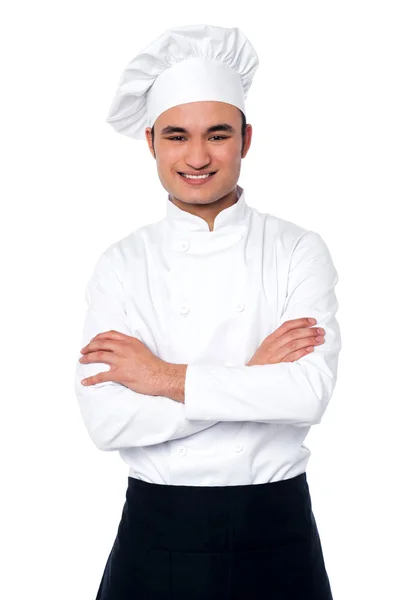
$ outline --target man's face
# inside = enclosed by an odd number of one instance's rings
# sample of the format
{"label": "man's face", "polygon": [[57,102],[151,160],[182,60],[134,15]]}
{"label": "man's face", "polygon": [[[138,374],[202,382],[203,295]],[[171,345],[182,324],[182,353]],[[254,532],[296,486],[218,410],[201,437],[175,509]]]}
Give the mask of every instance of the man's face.
{"label": "man's face", "polygon": [[[247,125],[247,133],[244,147],[242,152],[241,114],[238,108],[230,104],[216,101],[201,101],[179,105],[164,111],[154,123],[154,142],[155,156],[152,148],[151,135],[151,128],[146,129],[146,138],[151,152],[156,159],[159,178],[164,188],[175,198],[188,204],[209,204],[225,196],[234,190],[240,175],[241,161],[249,149],[252,130],[251,125]],[[196,186],[191,183],[178,173],[205,173],[214,172],[216,173]],[[231,131],[220,129],[208,132],[208,128],[222,124],[231,126]],[[168,126],[183,128],[186,132],[165,130]]]}

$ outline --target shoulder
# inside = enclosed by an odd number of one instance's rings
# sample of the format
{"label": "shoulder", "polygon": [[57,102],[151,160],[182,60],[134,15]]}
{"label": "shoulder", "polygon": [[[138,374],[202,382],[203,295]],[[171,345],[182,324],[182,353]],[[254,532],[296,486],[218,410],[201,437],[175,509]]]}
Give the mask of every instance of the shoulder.
{"label": "shoulder", "polygon": [[145,258],[146,247],[152,243],[156,244],[159,239],[160,226],[160,222],[156,222],[145,225],[132,231],[122,238],[111,243],[103,250],[98,259],[98,264],[107,268],[111,268],[121,275],[125,272],[126,268],[130,267],[135,261],[141,261]]}
{"label": "shoulder", "polygon": [[289,252],[293,250],[298,243],[302,240],[306,243],[309,239],[310,242],[320,237],[320,234],[295,222],[279,217],[275,214],[262,212],[253,208],[256,220],[263,221],[263,226],[266,241],[268,241],[278,245]]}
{"label": "shoulder", "polygon": [[253,223],[258,222],[257,229],[262,231],[265,251],[277,256],[281,259],[289,260],[293,259],[312,258],[324,256],[327,259],[331,259],[330,251],[325,241],[319,232],[308,228],[303,225],[290,220],[279,217],[275,214],[262,212],[252,207],[253,213]]}
{"label": "shoulder", "polygon": [[298,224],[292,221],[282,218],[270,213],[265,215],[265,222],[266,230],[269,234],[274,236],[288,241],[291,240],[293,241],[298,239],[308,231],[305,227]]}

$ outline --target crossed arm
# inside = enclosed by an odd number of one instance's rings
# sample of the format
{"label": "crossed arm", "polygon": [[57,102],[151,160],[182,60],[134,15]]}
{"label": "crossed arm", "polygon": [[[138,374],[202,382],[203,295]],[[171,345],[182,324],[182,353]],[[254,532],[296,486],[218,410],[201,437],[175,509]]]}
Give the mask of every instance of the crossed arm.
{"label": "crossed arm", "polygon": [[[207,364],[169,365],[168,377],[164,380],[163,395],[150,395],[138,393],[118,383],[109,381],[85,387],[80,381],[103,370],[106,365],[101,363],[77,364],[75,375],[75,390],[83,420],[90,437],[99,449],[111,451],[128,447],[152,445],[185,437],[210,427],[220,421],[255,421],[304,426],[320,423],[335,386],[341,340],[340,330],[335,316],[338,306],[335,291],[338,276],[327,247],[319,234],[308,230],[297,242],[292,252],[285,305],[280,324],[288,320],[310,315],[317,319],[317,325],[325,329],[325,343],[298,361],[273,364],[231,367]],[[113,330],[134,336],[128,325],[124,305],[120,277],[104,252],[98,260],[86,289],[87,310],[83,328],[82,347],[101,331]]]}

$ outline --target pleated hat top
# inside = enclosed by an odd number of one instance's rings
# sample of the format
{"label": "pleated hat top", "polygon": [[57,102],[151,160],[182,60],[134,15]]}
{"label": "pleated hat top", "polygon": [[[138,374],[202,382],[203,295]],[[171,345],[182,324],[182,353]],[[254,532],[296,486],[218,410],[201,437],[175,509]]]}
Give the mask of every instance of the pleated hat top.
{"label": "pleated hat top", "polygon": [[145,140],[145,129],[152,126],[159,115],[169,108],[182,104],[200,101],[221,101],[237,106],[246,116],[245,101],[255,73],[259,65],[259,59],[252,45],[238,27],[226,28],[210,25],[189,25],[168,29],[134,57],[127,65],[120,78],[116,92],[108,113],[107,121],[117,132],[138,140]]}

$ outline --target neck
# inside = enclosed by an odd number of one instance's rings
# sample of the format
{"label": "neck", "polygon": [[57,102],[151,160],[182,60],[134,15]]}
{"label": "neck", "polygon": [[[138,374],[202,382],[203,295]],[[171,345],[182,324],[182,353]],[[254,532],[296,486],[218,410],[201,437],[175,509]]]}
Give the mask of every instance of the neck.
{"label": "neck", "polygon": [[213,202],[199,204],[201,203],[191,203],[182,201],[172,195],[170,197],[172,202],[180,209],[202,218],[207,222],[210,231],[213,231],[214,223],[215,218],[220,212],[236,203],[238,199],[237,187],[235,186],[232,191]]}

